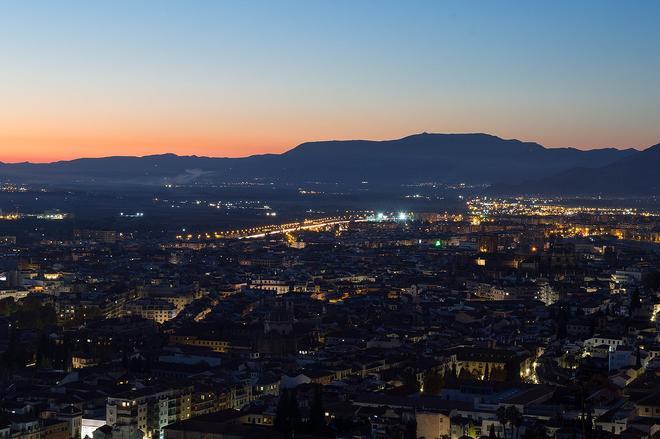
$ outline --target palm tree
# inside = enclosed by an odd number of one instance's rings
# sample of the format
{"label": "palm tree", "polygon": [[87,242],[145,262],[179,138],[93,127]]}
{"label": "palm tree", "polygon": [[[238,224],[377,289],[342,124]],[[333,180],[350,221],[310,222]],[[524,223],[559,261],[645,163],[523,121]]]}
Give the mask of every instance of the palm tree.
{"label": "palm tree", "polygon": [[503,437],[506,437],[506,429],[507,417],[506,408],[503,406],[499,406],[496,412],[496,415],[500,424],[502,428],[503,433]]}
{"label": "palm tree", "polygon": [[520,412],[517,407],[512,405],[506,408],[505,412],[505,416],[511,426],[512,430],[512,436],[513,434],[513,429],[515,426],[516,438],[517,439],[519,427],[522,424],[523,418]]}
{"label": "palm tree", "polygon": [[518,439],[519,429],[523,422],[523,418],[522,414],[516,407],[512,405],[507,410],[508,417],[511,424],[511,428],[516,427],[516,439]]}

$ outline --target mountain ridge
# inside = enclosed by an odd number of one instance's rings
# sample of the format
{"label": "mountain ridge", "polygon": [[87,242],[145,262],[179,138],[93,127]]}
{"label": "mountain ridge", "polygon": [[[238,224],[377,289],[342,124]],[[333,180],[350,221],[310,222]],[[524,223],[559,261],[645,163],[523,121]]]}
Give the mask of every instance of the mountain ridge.
{"label": "mountain ridge", "polygon": [[545,195],[555,195],[559,194],[568,195],[604,194],[611,195],[630,195],[630,194],[655,196],[660,195],[660,142],[643,150],[632,156],[622,158],[613,163],[598,168],[573,168],[555,175],[508,188],[494,188],[494,191],[518,193],[524,190],[528,193],[535,193]]}
{"label": "mountain ridge", "polygon": [[0,177],[50,184],[101,182],[109,184],[162,184],[182,179],[203,182],[242,181],[257,179],[292,184],[311,182],[353,185],[366,181],[384,187],[423,182],[491,184],[503,184],[511,187],[529,181],[537,181],[580,167],[591,169],[610,165],[620,160],[641,154],[639,150],[609,148],[582,150],[570,147],[558,148],[547,148],[538,143],[500,137],[482,133],[419,133],[398,139],[384,140],[338,140],[305,142],[279,154],[262,154],[236,158],[189,155],[181,156],[171,153],[136,156],[115,156],[66,160],[49,163],[0,163]]}
{"label": "mountain ridge", "polygon": [[[633,147],[618,148],[616,147],[603,147],[588,149],[582,149],[575,147],[568,146],[556,147],[547,147],[537,142],[525,141],[514,138],[508,139],[496,135],[478,132],[468,133],[436,133],[422,132],[395,139],[374,140],[362,139],[339,139],[308,141],[297,145],[287,150],[280,153],[266,153],[235,157],[199,155],[193,154],[180,154],[169,152],[141,155],[116,155],[89,157],[80,157],[69,159],[65,159],[48,162],[32,162],[28,161],[14,162],[5,162],[0,160],[0,165],[44,165],[73,162],[85,160],[97,160],[119,158],[135,159],[136,158],[166,158],[170,157],[183,158],[212,159],[244,159],[254,157],[285,155],[307,145],[355,142],[381,143],[405,141],[405,140],[424,136],[443,136],[447,137],[456,136],[456,137],[467,136],[482,137],[496,139],[505,142],[512,142],[523,144],[533,145],[546,150],[568,150],[581,152],[600,151],[641,151],[646,150]],[[645,149],[654,147],[659,145],[654,145]]]}

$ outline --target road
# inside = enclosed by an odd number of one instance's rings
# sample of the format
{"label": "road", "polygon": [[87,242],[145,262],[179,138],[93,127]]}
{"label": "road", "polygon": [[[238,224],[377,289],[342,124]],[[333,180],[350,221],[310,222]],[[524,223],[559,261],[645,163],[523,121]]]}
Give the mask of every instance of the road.
{"label": "road", "polygon": [[365,216],[355,215],[339,216],[313,219],[283,224],[277,224],[248,228],[223,231],[217,231],[198,234],[178,235],[176,239],[183,240],[238,239],[251,239],[260,238],[272,235],[287,233],[304,230],[314,230],[346,223],[366,221]]}

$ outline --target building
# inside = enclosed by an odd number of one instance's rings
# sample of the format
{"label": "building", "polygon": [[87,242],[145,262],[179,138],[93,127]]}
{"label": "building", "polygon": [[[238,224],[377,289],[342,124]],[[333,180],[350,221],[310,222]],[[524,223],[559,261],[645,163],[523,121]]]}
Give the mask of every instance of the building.
{"label": "building", "polygon": [[660,392],[656,392],[637,402],[637,415],[641,417],[647,417],[660,418]]}
{"label": "building", "polygon": [[12,245],[16,244],[16,236],[3,235],[5,236],[0,236],[0,245]]}
{"label": "building", "polygon": [[159,437],[164,427],[172,423],[190,418],[193,388],[192,386],[162,386],[158,385],[130,391],[120,395],[108,397],[106,408],[106,424],[112,427],[119,426],[130,426],[142,431],[147,438]]}
{"label": "building", "polygon": [[98,230],[80,229],[76,229],[73,233],[75,240],[80,241],[86,241],[97,242],[107,244],[115,244],[117,240],[118,236],[117,231],[105,230]]}
{"label": "building", "polygon": [[489,379],[493,381],[504,381],[518,377],[520,373],[528,368],[529,359],[522,359],[513,352],[507,350],[471,347],[461,347],[456,349],[452,355],[451,359],[456,368],[456,372],[459,376],[462,374],[468,374],[480,379]]}
{"label": "building", "polygon": [[182,345],[202,347],[209,349],[215,352],[225,352],[229,349],[230,343],[226,338],[220,336],[196,334],[174,334],[170,336],[170,342]]}
{"label": "building", "polygon": [[165,300],[151,299],[144,298],[129,302],[125,306],[125,311],[127,315],[136,315],[148,320],[152,320],[161,324],[176,317],[177,313],[176,305]]}
{"label": "building", "polygon": [[291,289],[289,284],[283,281],[272,279],[257,279],[250,282],[250,288],[260,290],[270,291],[274,292],[279,295],[288,293]]}
{"label": "building", "polygon": [[172,424],[164,428],[164,439],[230,439],[243,437],[249,427],[243,427],[241,419],[242,414],[236,410],[226,410],[197,417]]}
{"label": "building", "polygon": [[448,437],[450,434],[450,427],[451,425],[449,415],[443,411],[426,409],[421,409],[416,411],[417,437],[432,438]]}

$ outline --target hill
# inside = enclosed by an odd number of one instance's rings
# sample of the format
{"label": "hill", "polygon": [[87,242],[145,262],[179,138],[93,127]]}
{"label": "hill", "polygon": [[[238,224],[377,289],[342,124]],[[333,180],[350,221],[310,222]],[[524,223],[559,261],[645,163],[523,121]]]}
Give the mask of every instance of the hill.
{"label": "hill", "polygon": [[634,155],[622,158],[610,164],[601,167],[591,168],[578,167],[547,177],[505,189],[500,189],[501,192],[521,193],[534,193],[546,195],[594,195],[598,194],[615,195],[632,195],[655,196],[660,195],[660,143]]}
{"label": "hill", "polygon": [[302,144],[282,154],[257,155],[243,158],[215,158],[167,154],[142,157],[115,157],[83,159],[42,164],[23,163],[17,164],[0,164],[0,176],[22,181],[49,184],[136,184],[147,185],[172,183],[245,181],[257,179],[296,184],[308,182],[354,185],[367,181],[378,186],[387,186],[425,182],[485,184],[500,183],[509,185],[551,176],[577,167],[584,168],[602,167],[622,159],[634,157],[639,153],[634,149],[620,150],[609,148],[585,151],[572,148],[546,148],[536,143],[508,140],[485,134],[431,134],[423,133],[395,140],[379,141],[356,140],[311,142]]}

